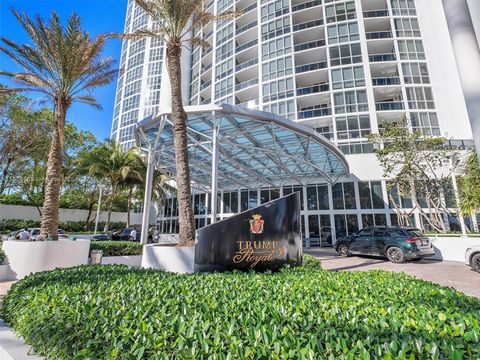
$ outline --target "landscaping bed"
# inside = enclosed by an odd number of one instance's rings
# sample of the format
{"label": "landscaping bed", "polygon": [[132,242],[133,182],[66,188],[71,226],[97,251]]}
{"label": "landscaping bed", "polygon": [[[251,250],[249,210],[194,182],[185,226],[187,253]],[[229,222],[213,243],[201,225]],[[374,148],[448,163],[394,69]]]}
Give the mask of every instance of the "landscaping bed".
{"label": "landscaping bed", "polygon": [[40,354],[50,359],[168,359],[172,358],[191,359],[209,358],[218,359],[288,359],[343,359],[398,358],[475,359],[480,357],[480,301],[450,289],[404,275],[380,271],[358,272],[330,272],[322,270],[317,261],[305,255],[306,266],[285,269],[277,273],[209,273],[177,275],[156,270],[130,268],[123,266],[83,266],[35,274],[15,284],[3,301],[2,317]]}
{"label": "landscaping bed", "polygon": [[90,245],[90,251],[95,250],[103,250],[103,257],[112,256],[123,256],[138,255],[142,255],[143,248],[142,244],[136,242],[126,241],[105,241],[92,241]]}

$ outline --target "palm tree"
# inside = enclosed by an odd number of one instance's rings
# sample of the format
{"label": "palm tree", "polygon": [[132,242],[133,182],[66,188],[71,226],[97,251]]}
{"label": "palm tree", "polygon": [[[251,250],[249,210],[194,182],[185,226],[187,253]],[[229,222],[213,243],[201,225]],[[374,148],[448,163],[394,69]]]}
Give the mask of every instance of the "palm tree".
{"label": "palm tree", "polygon": [[203,0],[136,0],[137,4],[150,16],[155,26],[151,29],[141,29],[128,34],[112,35],[126,39],[135,39],[147,37],[159,38],[165,41],[166,48],[167,68],[169,76],[171,89],[171,116],[173,125],[176,169],[176,181],[179,210],[179,246],[190,246],[194,244],[195,238],[195,225],[192,206],[190,177],[188,161],[186,113],[183,106],[181,90],[181,68],[180,61],[182,46],[186,44],[208,46],[207,42],[200,37],[200,29],[210,22],[236,16],[236,12],[225,12],[215,15],[207,11]]}
{"label": "palm tree", "polygon": [[125,183],[127,179],[140,178],[144,178],[145,172],[139,167],[138,162],[141,161],[140,156],[140,151],[136,148],[131,148],[127,150],[123,150],[119,144],[111,140],[101,144],[91,151],[82,153],[79,159],[79,167],[83,169],[88,174],[100,180],[104,183],[108,184],[110,191],[107,220],[104,231],[108,231],[110,223],[112,209],[116,198],[120,189]]}
{"label": "palm tree", "polygon": [[26,44],[21,45],[2,37],[1,41],[0,50],[23,68],[23,72],[14,72],[0,71],[0,75],[8,76],[19,86],[14,88],[1,88],[0,93],[23,92],[38,92],[45,95],[54,105],[53,132],[48,156],[40,238],[42,240],[49,236],[57,238],[59,203],[62,180],[61,170],[64,142],[65,123],[67,112],[73,102],[85,103],[101,110],[101,107],[91,94],[92,90],[109,83],[115,78],[116,72],[112,67],[114,60],[110,58],[100,58],[104,46],[105,38],[100,36],[92,39],[89,34],[82,29],[79,16],[74,13],[69,17],[65,29],[61,24],[60,18],[56,13],[52,13],[48,22],[44,22],[38,15],[33,21],[28,15],[12,10],[14,15],[29,35],[32,45]]}

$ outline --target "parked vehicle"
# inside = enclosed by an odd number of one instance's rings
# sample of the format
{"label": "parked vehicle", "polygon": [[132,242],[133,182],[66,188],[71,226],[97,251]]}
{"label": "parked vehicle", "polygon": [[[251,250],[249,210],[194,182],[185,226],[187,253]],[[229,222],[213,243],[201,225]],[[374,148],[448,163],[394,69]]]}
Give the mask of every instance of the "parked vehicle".
{"label": "parked vehicle", "polygon": [[[32,241],[36,241],[38,237],[40,234],[40,228],[28,228],[29,235],[29,239],[28,240]],[[11,234],[8,238],[8,240],[19,240],[19,236],[23,229],[20,229]],[[61,239],[68,239],[68,235],[65,233],[63,229],[58,229],[58,238]]]}
{"label": "parked vehicle", "polygon": [[[131,237],[131,232],[135,229],[131,228],[126,228],[118,230],[112,232],[111,235],[111,240],[126,240],[124,241],[132,240]],[[137,239],[133,239],[134,242]]]}
{"label": "parked vehicle", "polygon": [[111,240],[111,234],[107,233],[103,233],[103,234],[92,235],[90,238],[91,240],[100,241]]}
{"label": "parked vehicle", "polygon": [[466,250],[465,257],[466,264],[472,267],[472,269],[478,272],[480,272],[480,245],[476,245]]}
{"label": "parked vehicle", "polygon": [[352,235],[338,239],[335,245],[335,249],[341,256],[346,257],[353,254],[376,255],[387,257],[391,262],[400,263],[406,260],[420,260],[426,257],[433,256],[435,252],[431,240],[424,235],[419,229],[410,227],[385,226],[377,227],[367,227]]}

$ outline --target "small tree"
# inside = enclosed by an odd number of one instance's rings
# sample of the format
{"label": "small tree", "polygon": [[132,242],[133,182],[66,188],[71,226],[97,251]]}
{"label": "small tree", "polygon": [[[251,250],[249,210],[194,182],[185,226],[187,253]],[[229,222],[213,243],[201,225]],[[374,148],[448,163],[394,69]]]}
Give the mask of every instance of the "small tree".
{"label": "small tree", "polygon": [[[461,214],[471,216],[475,219],[475,213],[480,210],[480,167],[476,153],[472,152],[465,164],[464,176],[459,179],[460,195],[460,210]],[[476,224],[474,224],[474,229],[476,228]]]}
{"label": "small tree", "polygon": [[[409,131],[409,123],[405,118],[400,121],[393,123],[383,123],[379,134],[371,134],[368,139],[378,145],[376,155],[384,172],[384,177],[390,180],[387,184],[389,189],[389,200],[394,207],[401,225],[411,225],[409,221],[410,216],[416,209],[420,214],[420,227],[424,230],[427,223],[433,230],[440,232],[446,232],[446,228],[442,213],[447,211],[445,204],[444,191],[447,185],[449,173],[445,174],[445,161],[448,157],[448,153],[444,146],[446,138],[426,136],[417,131]],[[411,198],[413,208],[407,212],[393,195],[396,191],[400,197]],[[424,207],[428,208],[428,213],[424,212]]]}

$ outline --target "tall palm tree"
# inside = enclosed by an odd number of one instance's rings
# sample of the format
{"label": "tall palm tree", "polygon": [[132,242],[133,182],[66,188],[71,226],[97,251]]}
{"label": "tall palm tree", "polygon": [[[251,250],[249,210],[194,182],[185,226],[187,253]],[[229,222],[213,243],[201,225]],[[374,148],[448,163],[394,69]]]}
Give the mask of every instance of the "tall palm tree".
{"label": "tall palm tree", "polygon": [[154,23],[153,29],[141,29],[128,34],[114,35],[126,39],[134,39],[146,37],[159,38],[165,41],[167,65],[171,88],[171,102],[172,108],[171,116],[173,125],[176,169],[176,181],[179,210],[179,246],[190,246],[194,244],[195,238],[195,225],[192,206],[190,176],[188,162],[187,135],[187,115],[184,109],[182,100],[181,71],[181,65],[180,61],[182,46],[186,44],[208,46],[207,42],[200,37],[202,27],[210,22],[236,16],[236,12],[225,12],[215,15],[207,11],[204,0],[136,0],[137,4],[150,16]]}
{"label": "tall palm tree", "polygon": [[110,191],[107,220],[104,231],[108,231],[111,218],[111,214],[115,200],[120,189],[127,179],[136,178],[144,178],[145,173],[138,165],[140,158],[140,151],[136,148],[131,148],[127,150],[123,150],[121,146],[113,141],[108,141],[101,144],[91,151],[82,153],[79,159],[79,167],[91,176],[101,180],[103,183],[108,184]]}
{"label": "tall palm tree", "polygon": [[114,80],[116,72],[112,67],[114,62],[112,58],[100,58],[104,46],[105,38],[100,36],[92,39],[89,34],[82,29],[79,16],[74,13],[68,18],[66,26],[62,27],[60,19],[56,13],[52,13],[48,22],[44,22],[38,15],[33,21],[28,15],[12,10],[13,14],[27,32],[32,44],[18,44],[5,38],[1,38],[0,50],[20,66],[24,70],[20,72],[0,71],[0,75],[9,76],[18,87],[0,89],[0,93],[15,92],[38,92],[46,96],[53,104],[54,109],[53,130],[48,157],[40,239],[44,239],[48,236],[57,237],[58,224],[59,202],[62,181],[61,170],[64,142],[65,123],[67,112],[73,102],[85,103],[101,110],[101,107],[91,93],[94,89],[107,84]]}

